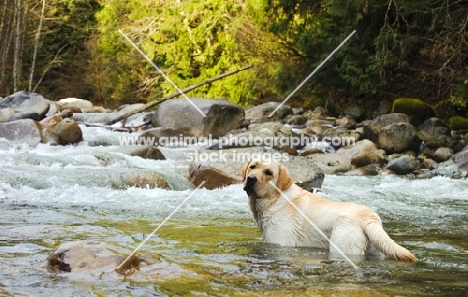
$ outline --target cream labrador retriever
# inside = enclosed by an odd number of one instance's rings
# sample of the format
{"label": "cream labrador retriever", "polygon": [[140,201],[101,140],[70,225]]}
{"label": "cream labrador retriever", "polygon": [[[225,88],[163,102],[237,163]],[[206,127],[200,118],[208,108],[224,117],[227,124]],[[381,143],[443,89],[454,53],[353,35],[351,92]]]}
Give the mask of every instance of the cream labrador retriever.
{"label": "cream labrador retriever", "polygon": [[[377,213],[367,207],[353,203],[330,201],[307,191],[292,183],[291,177],[283,166],[273,161],[269,162],[263,162],[252,160],[242,168],[244,188],[249,197],[249,204],[254,218],[260,230],[264,242],[278,244],[284,246],[303,246],[329,249],[332,254],[340,252],[351,255],[362,255],[367,251],[378,251],[391,258],[406,261],[416,261],[416,257],[403,247],[394,242],[383,229],[381,220]],[[288,199],[296,206],[291,205]],[[303,214],[308,218],[304,218]]]}

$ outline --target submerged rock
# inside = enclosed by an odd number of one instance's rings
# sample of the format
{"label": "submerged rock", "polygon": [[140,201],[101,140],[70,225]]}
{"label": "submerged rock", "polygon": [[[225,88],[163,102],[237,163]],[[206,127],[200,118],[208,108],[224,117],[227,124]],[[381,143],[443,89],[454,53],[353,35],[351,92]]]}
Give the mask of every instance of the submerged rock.
{"label": "submerged rock", "polygon": [[67,277],[78,280],[87,280],[112,278],[121,277],[136,277],[141,281],[143,277],[150,281],[155,278],[164,280],[185,277],[197,277],[196,273],[182,268],[175,264],[166,262],[162,259],[147,255],[136,254],[129,258],[120,269],[116,269],[126,258],[131,252],[130,250],[102,242],[94,241],[75,241],[62,244],[50,255],[45,264],[45,268],[50,272],[61,273],[66,273]]}
{"label": "submerged rock", "polygon": [[150,189],[158,188],[170,190],[171,188],[165,177],[158,173],[154,172],[139,172],[132,176],[126,181],[126,185],[131,187],[146,188],[152,188]]}

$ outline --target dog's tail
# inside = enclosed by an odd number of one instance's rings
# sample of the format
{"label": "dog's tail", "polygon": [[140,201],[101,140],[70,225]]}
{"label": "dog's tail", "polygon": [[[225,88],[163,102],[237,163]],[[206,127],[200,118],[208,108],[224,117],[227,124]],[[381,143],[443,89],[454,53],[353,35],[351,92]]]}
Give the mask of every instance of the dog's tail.
{"label": "dog's tail", "polygon": [[377,215],[362,222],[362,227],[370,242],[373,247],[381,252],[385,255],[393,259],[405,261],[412,262],[416,261],[416,257],[410,252],[405,248],[399,245],[392,240],[383,228],[380,218]]}

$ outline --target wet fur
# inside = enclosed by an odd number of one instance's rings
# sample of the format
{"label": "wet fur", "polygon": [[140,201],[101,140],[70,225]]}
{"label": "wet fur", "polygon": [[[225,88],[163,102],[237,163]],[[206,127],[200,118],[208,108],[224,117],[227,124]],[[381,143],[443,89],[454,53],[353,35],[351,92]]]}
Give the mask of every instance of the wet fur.
{"label": "wet fur", "polygon": [[337,202],[328,200],[302,189],[293,183],[289,174],[283,166],[275,162],[271,162],[268,164],[257,161],[251,161],[243,167],[242,172],[244,187],[249,197],[249,205],[262,236],[264,242],[288,246],[305,246],[329,249],[330,253],[335,254],[339,253],[334,246],[329,243],[270,183],[271,180],[283,194],[287,197],[343,252],[350,255],[362,255],[367,251],[378,251],[393,259],[407,261],[416,261],[416,257],[403,247],[394,242],[383,229],[381,220],[377,213],[365,206],[347,202]]}

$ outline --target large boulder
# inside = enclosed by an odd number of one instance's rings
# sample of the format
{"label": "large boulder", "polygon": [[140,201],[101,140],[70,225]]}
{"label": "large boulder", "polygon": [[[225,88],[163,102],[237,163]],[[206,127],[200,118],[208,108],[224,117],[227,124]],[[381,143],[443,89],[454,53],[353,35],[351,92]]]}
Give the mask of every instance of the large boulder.
{"label": "large boulder", "polygon": [[[217,174],[217,171],[210,169],[214,168],[222,172],[224,177],[218,185],[209,185],[213,188],[225,186],[227,183],[224,181],[230,181],[232,178],[240,182],[242,181],[241,172],[242,168],[251,158],[260,156],[265,160],[272,157],[276,158],[289,172],[293,181],[305,189],[310,191],[316,188],[320,188],[324,179],[324,175],[321,169],[315,165],[313,161],[305,157],[291,156],[284,154],[272,149],[268,149],[257,147],[251,148],[241,148],[213,151],[201,151],[189,156],[192,161],[191,167],[193,172],[198,168],[210,168],[209,173]],[[203,174],[204,181],[207,176]],[[205,174],[205,170],[201,172]],[[195,177],[190,178],[195,180]],[[196,178],[200,181],[202,179]]]}
{"label": "large boulder", "polygon": [[[163,102],[153,116],[152,123],[154,127],[162,127],[173,128],[187,131],[191,134],[198,137],[210,135],[215,138],[224,135],[232,130],[238,129],[245,125],[244,118],[244,113],[243,109],[233,103],[223,100],[219,100],[196,98],[192,98],[191,102],[183,98],[179,99],[174,99]],[[205,118],[199,111],[200,109],[206,116]],[[192,103],[197,106],[198,110],[191,104]]]}
{"label": "large boulder", "polygon": [[414,127],[410,124],[406,123],[396,123],[382,128],[379,134],[378,140],[378,144],[380,148],[386,151],[391,154],[394,153],[400,153],[406,150],[415,150],[419,147],[420,142],[416,136],[416,131]]}
{"label": "large boulder", "polygon": [[282,105],[270,118],[270,114],[281,104],[277,102],[268,102],[263,104],[255,106],[248,106],[245,110],[245,118],[252,123],[265,122],[274,121],[283,119],[287,115],[292,114],[292,108],[287,105]]}
{"label": "large boulder", "polygon": [[421,100],[417,99],[405,98],[394,99],[392,110],[392,113],[403,113],[407,114],[410,118],[410,123],[415,126],[419,126],[426,120],[437,115],[432,107]]}
{"label": "large boulder", "polygon": [[44,99],[42,95],[35,93],[31,93],[23,91],[19,91],[7,97],[0,101],[0,109],[9,108],[13,109],[16,113],[11,117],[17,120],[29,118],[37,121],[43,119],[45,115],[49,109],[49,100]]}
{"label": "large boulder", "polygon": [[377,149],[376,145],[371,141],[367,139],[363,139],[365,140],[358,141],[353,145],[351,145],[339,148],[336,152],[336,154],[338,154],[346,156],[351,159],[352,158],[357,155],[371,152]]}
{"label": "large boulder", "polygon": [[377,143],[379,133],[382,128],[392,124],[399,123],[409,123],[410,121],[409,117],[403,113],[393,113],[389,114],[385,114],[377,117],[371,121],[365,121],[359,124],[363,129],[363,137]]}
{"label": "large boulder", "polygon": [[42,142],[43,138],[42,131],[42,126],[37,122],[31,119],[25,119],[16,121],[5,123],[0,124],[0,137],[12,141],[18,142],[22,142],[26,143],[31,146],[35,146]]}

